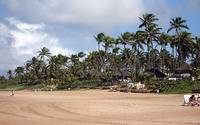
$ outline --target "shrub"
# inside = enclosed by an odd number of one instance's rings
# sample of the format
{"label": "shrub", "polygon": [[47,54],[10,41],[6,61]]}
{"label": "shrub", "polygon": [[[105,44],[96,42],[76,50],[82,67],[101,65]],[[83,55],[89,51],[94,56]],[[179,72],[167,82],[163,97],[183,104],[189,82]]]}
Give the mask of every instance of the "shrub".
{"label": "shrub", "polygon": [[198,81],[182,80],[178,81],[165,81],[159,82],[161,83],[157,85],[157,89],[161,90],[160,91],[160,92],[165,93],[175,93],[179,94],[184,93],[191,93],[192,91],[192,89],[196,88],[200,88],[200,82]]}
{"label": "shrub", "polygon": [[77,80],[71,83],[62,83],[57,86],[57,89],[62,89],[60,90],[65,89],[72,88],[70,89],[81,88],[94,88],[98,86],[101,82],[100,80]]}

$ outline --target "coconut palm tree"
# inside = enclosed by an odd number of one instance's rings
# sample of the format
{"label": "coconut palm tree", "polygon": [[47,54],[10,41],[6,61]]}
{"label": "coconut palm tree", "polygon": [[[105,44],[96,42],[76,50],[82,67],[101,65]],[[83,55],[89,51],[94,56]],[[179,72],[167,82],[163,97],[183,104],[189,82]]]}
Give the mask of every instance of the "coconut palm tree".
{"label": "coconut palm tree", "polygon": [[187,25],[186,24],[187,21],[183,19],[181,18],[183,17],[175,17],[177,18],[172,18],[170,22],[170,27],[167,32],[168,34],[171,30],[175,30],[176,36],[180,34],[178,33],[183,29],[189,29]]}
{"label": "coconut palm tree", "polygon": [[39,51],[38,52],[39,55],[38,56],[40,59],[41,60],[44,62],[45,61],[45,57],[48,57],[49,58],[51,54],[48,48],[44,47]]}
{"label": "coconut palm tree", "polygon": [[133,34],[129,32],[126,32],[122,34],[121,35],[118,39],[118,40],[124,47],[125,50],[126,46],[126,45],[130,43],[130,42],[133,38]]}
{"label": "coconut palm tree", "polygon": [[109,48],[111,48],[113,43],[115,40],[115,39],[109,36],[105,36],[103,40],[103,46],[105,50],[106,54],[108,52]]}
{"label": "coconut palm tree", "polygon": [[18,82],[22,83],[23,81],[23,79],[24,67],[19,66],[19,67],[16,68],[15,71],[16,76],[19,77],[20,81]]}
{"label": "coconut palm tree", "polygon": [[161,60],[160,61],[161,65],[160,63],[161,67],[161,71],[164,72],[166,71],[164,71],[165,67],[165,60],[164,62],[165,58],[164,50],[166,50],[166,46],[170,43],[171,39],[172,39],[171,36],[165,33],[161,33],[159,37],[160,50],[159,54],[160,52],[160,58]]}
{"label": "coconut palm tree", "polygon": [[8,78],[10,81],[13,77],[12,70],[8,70],[7,73]]}
{"label": "coconut palm tree", "polygon": [[148,14],[144,14],[142,15],[144,16],[140,17],[139,18],[141,22],[141,25],[140,23],[139,28],[144,28],[144,31],[138,31],[144,36],[146,43],[147,47],[147,51],[148,67],[146,68],[150,69],[152,65],[151,66],[151,62],[149,54],[151,50],[153,47],[153,41],[158,41],[158,36],[160,33],[160,29],[162,29],[157,27],[158,25],[154,22],[158,20],[155,16],[154,14],[150,14],[146,13]]}
{"label": "coconut palm tree", "polygon": [[29,64],[29,70],[31,71],[29,71],[33,77],[39,79],[41,77],[41,73],[40,72],[42,71],[42,67],[43,63],[42,65],[43,62],[35,57],[31,58],[33,59],[27,61],[28,66]]}
{"label": "coconut palm tree", "polygon": [[138,57],[142,49],[143,51],[144,49],[143,45],[146,43],[144,43],[145,39],[142,33],[143,32],[137,31],[134,36],[133,40],[135,44],[135,48],[136,46],[135,51],[135,57],[134,61],[135,69],[135,80],[138,81],[138,72],[140,63],[139,65],[140,62],[139,59],[139,57]]}
{"label": "coconut palm tree", "polygon": [[178,37],[177,45],[178,59],[180,62],[179,66],[180,65],[181,65],[185,62],[186,58],[187,58],[191,55],[192,55],[193,50],[191,49],[195,47],[192,46],[194,45],[193,42],[191,35],[192,34],[185,31],[183,32],[181,32]]}
{"label": "coconut palm tree", "polygon": [[102,42],[103,42],[105,35],[104,33],[100,33],[96,36],[94,36],[96,40],[98,43],[98,51],[100,51],[100,47]]}
{"label": "coconut palm tree", "polygon": [[195,68],[200,68],[200,38],[196,37],[194,39],[193,45],[193,49],[192,56],[191,65]]}
{"label": "coconut palm tree", "polygon": [[171,44],[173,51],[173,58],[174,56],[175,61],[173,61],[173,72],[176,67],[176,62],[175,55],[177,54],[174,54],[175,53],[175,49],[177,46],[176,47],[178,38],[179,35],[179,32],[183,30],[181,29],[189,29],[187,25],[186,24],[186,20],[182,19],[182,17],[175,17],[177,18],[172,18],[170,22],[170,27],[167,32],[168,33],[173,30],[175,31],[174,39]]}

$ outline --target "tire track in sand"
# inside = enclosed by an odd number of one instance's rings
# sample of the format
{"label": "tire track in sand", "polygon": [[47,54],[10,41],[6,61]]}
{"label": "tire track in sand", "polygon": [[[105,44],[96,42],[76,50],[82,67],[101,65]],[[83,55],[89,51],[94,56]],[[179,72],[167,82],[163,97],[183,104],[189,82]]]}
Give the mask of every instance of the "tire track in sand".
{"label": "tire track in sand", "polygon": [[1,114],[4,114],[13,116],[23,118],[27,118],[29,117],[25,116],[13,113],[10,112],[0,111]]}

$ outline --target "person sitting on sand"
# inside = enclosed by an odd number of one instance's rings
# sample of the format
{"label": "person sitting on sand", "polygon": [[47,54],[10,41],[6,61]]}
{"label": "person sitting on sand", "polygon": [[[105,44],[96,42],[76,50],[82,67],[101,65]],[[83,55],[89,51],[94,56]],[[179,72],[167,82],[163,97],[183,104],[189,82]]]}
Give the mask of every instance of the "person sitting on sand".
{"label": "person sitting on sand", "polygon": [[200,106],[200,95],[198,95],[197,100],[196,99],[197,106]]}
{"label": "person sitting on sand", "polygon": [[195,95],[192,95],[189,99],[188,105],[193,106],[197,105],[196,104],[196,102]]}

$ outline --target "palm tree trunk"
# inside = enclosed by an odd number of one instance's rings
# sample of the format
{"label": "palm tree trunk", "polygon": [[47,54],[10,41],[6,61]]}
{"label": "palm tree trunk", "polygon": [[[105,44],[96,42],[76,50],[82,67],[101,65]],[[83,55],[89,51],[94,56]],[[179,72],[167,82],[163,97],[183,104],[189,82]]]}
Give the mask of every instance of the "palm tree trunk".
{"label": "palm tree trunk", "polygon": [[147,61],[148,59],[147,64],[148,65],[147,68],[150,69],[151,68],[150,55],[150,41],[147,41]]}
{"label": "palm tree trunk", "polygon": [[163,45],[161,43],[160,54],[161,64],[160,65],[162,73],[163,71],[163,60],[164,56],[163,51]]}
{"label": "palm tree trunk", "polygon": [[100,51],[100,43],[98,41],[98,51]]}

